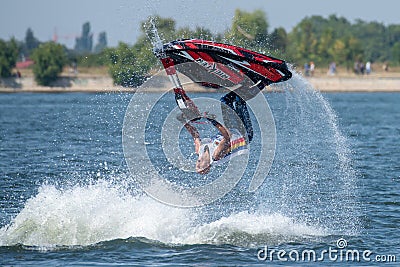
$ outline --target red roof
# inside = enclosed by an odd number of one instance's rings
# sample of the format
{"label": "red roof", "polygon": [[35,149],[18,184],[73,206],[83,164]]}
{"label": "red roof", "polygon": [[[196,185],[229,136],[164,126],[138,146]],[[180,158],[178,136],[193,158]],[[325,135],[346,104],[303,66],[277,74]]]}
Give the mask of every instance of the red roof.
{"label": "red roof", "polygon": [[19,62],[16,63],[16,68],[26,68],[35,63],[33,61],[28,59],[28,60],[23,61]]}

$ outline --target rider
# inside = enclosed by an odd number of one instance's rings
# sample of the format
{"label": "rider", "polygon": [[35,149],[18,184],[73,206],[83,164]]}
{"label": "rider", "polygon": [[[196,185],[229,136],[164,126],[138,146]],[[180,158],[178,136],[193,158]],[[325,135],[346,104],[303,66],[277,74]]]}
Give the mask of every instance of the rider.
{"label": "rider", "polygon": [[[201,174],[205,174],[209,172],[211,168],[211,165],[217,165],[224,162],[231,157],[246,153],[248,152],[247,145],[253,138],[253,131],[251,122],[246,104],[244,100],[234,92],[230,92],[221,98],[222,113],[226,127],[221,124],[208,114],[204,117],[213,124],[218,129],[219,133],[211,138],[204,138],[202,141],[196,128],[185,120],[183,113],[177,118],[184,123],[184,127],[186,128],[193,138],[195,147],[195,153],[198,154],[198,159],[196,162],[196,171]],[[240,119],[241,123],[237,120],[237,116]],[[236,113],[234,114],[229,110],[232,110]],[[241,126],[242,123],[245,128],[239,126]]]}
{"label": "rider", "polygon": [[[195,151],[200,156],[195,169],[201,173],[207,173],[213,163],[218,162],[222,159],[234,154],[236,148],[234,147],[236,140],[244,139],[248,143],[253,139],[253,130],[246,102],[257,95],[266,85],[285,81],[291,78],[292,74],[288,69],[285,61],[232,45],[197,39],[188,39],[173,41],[162,45],[158,37],[153,52],[160,60],[172,84],[176,102],[183,114],[185,127],[193,136],[195,143]],[[196,120],[202,117],[194,102],[187,96],[179,79],[177,70],[193,81],[207,87],[218,88],[222,87],[233,90],[221,98],[222,113],[225,127],[213,119],[208,118],[219,131],[217,136],[202,143],[197,130],[186,121]],[[232,118],[241,120],[240,126],[245,126],[238,129],[238,123],[232,123]],[[236,114],[234,117],[228,113],[233,110]]]}

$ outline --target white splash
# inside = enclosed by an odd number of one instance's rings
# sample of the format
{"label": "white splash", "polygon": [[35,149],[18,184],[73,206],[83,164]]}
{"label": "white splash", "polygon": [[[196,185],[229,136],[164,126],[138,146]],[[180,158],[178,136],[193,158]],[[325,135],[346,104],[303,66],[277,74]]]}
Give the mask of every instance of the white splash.
{"label": "white splash", "polygon": [[144,26],[148,28],[146,29],[145,30],[146,34],[152,44],[153,48],[153,52],[157,54],[163,54],[163,41],[160,36],[157,29],[156,24],[155,18],[153,17],[151,17],[149,21],[150,25],[146,25]]}
{"label": "white splash", "polygon": [[[138,196],[132,195],[119,187],[103,181],[84,186],[78,186],[68,189],[58,189],[54,186],[46,185],[40,187],[38,194],[27,201],[25,206],[10,224],[0,229],[0,246],[9,246],[20,244],[50,249],[59,246],[83,246],[97,243],[103,241],[133,237],[141,237],[169,244],[222,244],[249,245],[259,243],[263,244],[272,238],[285,236],[290,238],[324,234],[322,230],[299,223],[295,223],[293,219],[277,214],[254,214],[243,212],[231,215],[209,223],[201,222],[201,214],[192,209],[173,208],[160,203],[146,196]],[[247,236],[246,240],[237,236]]]}

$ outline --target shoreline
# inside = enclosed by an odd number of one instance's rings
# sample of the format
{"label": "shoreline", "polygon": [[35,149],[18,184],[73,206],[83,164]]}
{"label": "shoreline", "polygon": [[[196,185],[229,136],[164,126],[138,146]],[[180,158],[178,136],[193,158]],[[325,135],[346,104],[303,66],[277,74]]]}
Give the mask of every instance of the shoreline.
{"label": "shoreline", "polygon": [[400,77],[385,77],[379,76],[343,77],[310,77],[306,78],[313,88],[321,92],[400,92]]}
{"label": "shoreline", "polygon": [[[0,93],[63,93],[74,92],[103,93],[136,92],[137,88],[129,88],[113,85],[113,81],[110,77],[102,76],[85,76],[81,77],[77,76],[69,77],[62,77],[55,83],[53,87],[38,86],[32,77],[0,79]],[[366,76],[328,76],[304,77],[305,80],[309,82],[314,89],[321,92],[400,92],[400,76],[395,74],[392,76],[380,76],[376,75]],[[189,92],[209,92],[212,90],[198,86],[188,86],[184,89]],[[279,84],[266,87],[265,91],[281,91]],[[165,90],[159,85],[147,90],[150,92],[157,92]]]}

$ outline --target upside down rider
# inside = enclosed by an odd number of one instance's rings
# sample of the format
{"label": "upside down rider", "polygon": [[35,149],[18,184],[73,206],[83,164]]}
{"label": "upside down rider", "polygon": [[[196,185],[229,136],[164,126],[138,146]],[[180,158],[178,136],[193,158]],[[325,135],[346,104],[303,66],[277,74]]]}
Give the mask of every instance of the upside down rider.
{"label": "upside down rider", "polygon": [[[247,153],[247,145],[253,138],[253,129],[246,102],[257,95],[267,85],[288,80],[292,75],[284,61],[236,46],[197,39],[176,40],[166,44],[159,48],[154,50],[155,55],[160,59],[170,80],[174,86],[175,100],[182,113],[178,118],[194,139],[195,153],[199,155],[196,164],[196,171],[201,174],[209,173],[211,166],[224,162],[233,156]],[[224,88],[231,91],[220,99],[224,125],[219,122],[212,116],[202,114],[185,92],[177,74],[177,70],[187,76],[193,81],[206,87],[217,88]],[[216,135],[210,138],[201,138],[193,122],[203,118],[207,120],[219,131]],[[187,65],[182,63],[192,63]]]}

